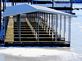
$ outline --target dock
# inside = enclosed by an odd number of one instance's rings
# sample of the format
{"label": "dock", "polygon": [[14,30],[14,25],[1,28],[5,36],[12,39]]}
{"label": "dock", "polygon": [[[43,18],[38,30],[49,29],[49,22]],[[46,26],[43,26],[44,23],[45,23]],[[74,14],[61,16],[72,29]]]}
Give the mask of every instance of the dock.
{"label": "dock", "polygon": [[[47,46],[53,46],[68,47],[70,46],[70,42],[71,36],[70,38],[71,32],[70,34],[71,30],[71,17],[74,17],[70,14],[59,11],[49,8],[35,5],[23,4],[19,5],[18,5],[6,8],[6,10],[2,13],[4,14],[3,17],[6,18],[4,17],[9,17],[7,21],[8,21],[7,30],[5,27],[6,31],[5,40],[4,42],[5,46],[42,46],[40,47]],[[21,8],[23,9],[19,10],[21,6]],[[13,11],[13,8],[15,9],[17,9]],[[11,12],[12,10],[13,12]],[[67,35],[69,36],[66,36]]]}

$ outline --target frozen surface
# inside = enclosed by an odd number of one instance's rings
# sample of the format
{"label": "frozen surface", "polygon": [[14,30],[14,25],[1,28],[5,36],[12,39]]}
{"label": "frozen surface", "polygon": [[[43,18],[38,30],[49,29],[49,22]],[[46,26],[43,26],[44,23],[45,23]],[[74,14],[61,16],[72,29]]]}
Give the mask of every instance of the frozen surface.
{"label": "frozen surface", "polygon": [[59,60],[64,61],[81,61],[82,59],[82,57],[75,53],[70,51],[59,50],[53,49],[49,49],[45,48],[47,49],[41,48],[8,48],[0,50],[0,53],[4,55],[4,57],[5,61],[47,61],[45,60],[50,61],[55,61],[53,60],[57,61],[61,61]]}
{"label": "frozen surface", "polygon": [[[77,17],[76,18],[72,18],[71,32],[71,47],[72,51],[73,51],[82,55],[82,9],[78,10],[75,10],[72,12],[76,13]],[[82,4],[74,4],[73,7],[78,8],[82,8]]]}

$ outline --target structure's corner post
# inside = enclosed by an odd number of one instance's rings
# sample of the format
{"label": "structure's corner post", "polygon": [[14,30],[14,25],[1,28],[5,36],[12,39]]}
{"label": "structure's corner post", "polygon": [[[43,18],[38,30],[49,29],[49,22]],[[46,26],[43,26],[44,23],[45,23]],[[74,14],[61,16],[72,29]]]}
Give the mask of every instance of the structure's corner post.
{"label": "structure's corner post", "polygon": [[69,16],[69,20],[68,27],[69,25],[68,32],[68,40],[70,44],[71,40],[71,16]]}

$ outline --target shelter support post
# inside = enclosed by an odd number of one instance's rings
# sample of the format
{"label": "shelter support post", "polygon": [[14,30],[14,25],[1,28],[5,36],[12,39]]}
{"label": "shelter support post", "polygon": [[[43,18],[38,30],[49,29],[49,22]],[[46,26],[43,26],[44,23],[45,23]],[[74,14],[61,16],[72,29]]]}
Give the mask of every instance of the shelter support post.
{"label": "shelter support post", "polygon": [[21,41],[21,26],[20,15],[17,15],[17,21],[18,31],[19,37],[19,41]]}
{"label": "shelter support post", "polygon": [[62,15],[60,15],[60,32],[59,30],[60,37],[61,39],[61,35],[62,25]]}
{"label": "shelter support post", "polygon": [[57,30],[58,26],[58,15],[56,13],[55,25],[55,30],[56,28],[55,35],[55,41],[57,41],[58,35],[57,36],[58,28]]}
{"label": "shelter support post", "polygon": [[51,18],[49,13],[49,36],[50,34],[50,29],[51,31],[50,24],[51,26],[50,22]]}
{"label": "shelter support post", "polygon": [[66,28],[66,16],[64,16],[64,40],[65,40]]}
{"label": "shelter support post", "polygon": [[54,22],[53,18],[53,14],[51,14],[52,18],[51,19],[51,25],[52,37],[52,41],[54,37],[53,28],[54,30],[53,20]]}
{"label": "shelter support post", "polygon": [[70,15],[68,19],[69,19],[68,27],[69,25],[68,30],[68,40],[70,44],[71,36],[71,17]]}

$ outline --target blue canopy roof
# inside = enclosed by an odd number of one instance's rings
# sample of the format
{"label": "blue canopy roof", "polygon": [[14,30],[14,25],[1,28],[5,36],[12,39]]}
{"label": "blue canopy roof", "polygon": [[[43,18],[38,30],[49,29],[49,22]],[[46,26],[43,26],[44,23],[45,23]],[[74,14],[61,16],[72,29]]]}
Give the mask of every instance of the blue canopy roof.
{"label": "blue canopy roof", "polygon": [[66,13],[53,9],[41,6],[35,5],[25,4],[21,4],[19,5],[18,5],[7,7],[3,13],[3,17],[9,16],[13,16],[19,14],[27,13],[36,12],[38,11],[47,13],[60,14],[69,16],[73,16],[70,14]]}

